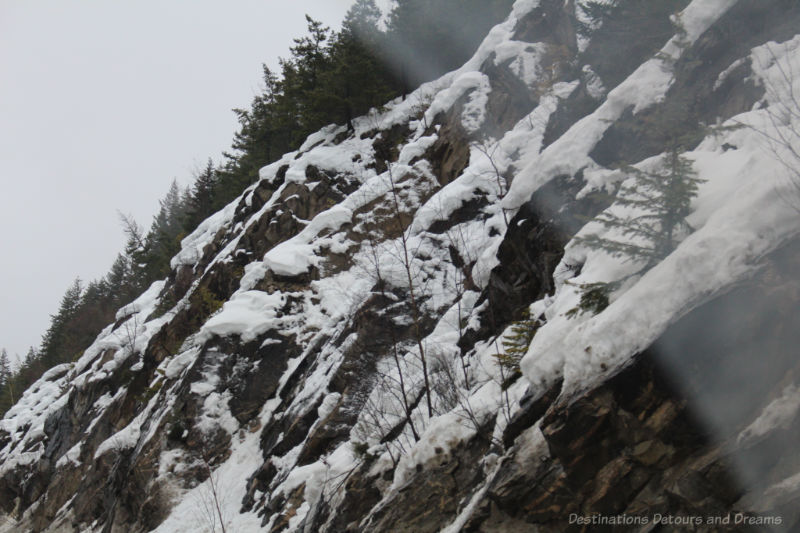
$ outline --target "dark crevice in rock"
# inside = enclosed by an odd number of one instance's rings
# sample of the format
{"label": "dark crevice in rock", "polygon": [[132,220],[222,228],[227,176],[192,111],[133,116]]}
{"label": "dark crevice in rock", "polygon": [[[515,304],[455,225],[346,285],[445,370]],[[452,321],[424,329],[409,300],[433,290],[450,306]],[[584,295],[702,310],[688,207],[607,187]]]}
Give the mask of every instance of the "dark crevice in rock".
{"label": "dark crevice in rock", "polygon": [[687,6],[690,0],[661,0],[657,2],[651,2],[647,0],[622,0],[612,13],[593,34],[585,51],[579,56],[582,63],[591,65],[592,69],[600,76],[605,87],[610,91],[629,76],[636,68],[662,48],[676,32],[670,20],[670,16]]}
{"label": "dark crevice in rock", "polygon": [[486,115],[481,128],[481,136],[490,138],[499,139],[506,132],[512,129],[517,122],[531,112],[539,103],[536,93],[514,74],[509,69],[508,65],[511,60],[499,65],[495,65],[495,59],[493,54],[481,67],[481,71],[489,77],[491,89],[486,105]]}
{"label": "dark crevice in rock", "polygon": [[553,288],[552,274],[563,254],[563,247],[584,223],[607,206],[608,200],[590,196],[575,201],[576,194],[584,185],[581,175],[576,177],[558,176],[536,191],[509,222],[505,237],[498,251],[499,265],[492,271],[488,286],[481,296],[478,305],[488,300],[488,307],[483,313],[480,330],[467,330],[460,344],[462,351],[469,351],[477,339],[485,339],[501,331],[505,324],[515,319],[522,308],[552,292]]}
{"label": "dark crevice in rock", "polygon": [[396,124],[387,130],[382,130],[378,136],[373,131],[362,135],[362,138],[375,137],[373,144],[375,167],[375,171],[380,174],[386,171],[388,167],[387,164],[396,161],[399,154],[399,145],[410,135],[411,131],[408,124],[403,123],[401,124]]}
{"label": "dark crevice in rock", "polygon": [[513,444],[516,438],[525,430],[533,426],[537,421],[541,419],[548,409],[555,401],[561,392],[562,380],[559,380],[540,397],[536,397],[529,390],[526,394],[520,401],[520,407],[508,423],[503,433],[503,444],[506,448],[510,448]]}
{"label": "dark crevice in rock", "polygon": [[435,234],[444,234],[451,230],[454,226],[473,220],[478,220],[482,218],[481,213],[484,207],[488,205],[488,201],[485,194],[479,194],[464,202],[456,209],[445,218],[433,222],[428,229],[429,232]]}
{"label": "dark crevice in rock", "polygon": [[593,98],[587,91],[585,79],[574,92],[572,92],[569,97],[563,100],[559,100],[557,109],[549,118],[542,140],[542,149],[547,147],[559,138],[577,122],[582,118],[589,115],[597,109],[602,102],[598,99]]}
{"label": "dark crevice in rock", "polygon": [[514,30],[514,40],[536,43],[545,43],[558,46],[564,46],[573,53],[577,50],[576,34],[574,24],[574,4],[572,0],[565,2],[561,0],[542,0],[539,5],[519,20]]}

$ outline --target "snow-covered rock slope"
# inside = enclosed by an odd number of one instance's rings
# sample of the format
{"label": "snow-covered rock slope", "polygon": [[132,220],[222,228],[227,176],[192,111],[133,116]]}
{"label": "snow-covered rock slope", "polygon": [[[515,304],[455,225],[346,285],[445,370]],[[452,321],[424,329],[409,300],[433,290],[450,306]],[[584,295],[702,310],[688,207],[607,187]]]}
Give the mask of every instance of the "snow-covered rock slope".
{"label": "snow-covered rock slope", "polygon": [[[467,65],[356,121],[354,131],[330,125],[260,172],[260,180],[185,239],[169,274],[124,309],[77,361],[48,371],[0,421],[0,531],[307,531],[581,531],[615,519],[620,531],[790,529],[797,526],[800,495],[800,367],[797,363],[800,231],[800,6],[780,0],[677,0],[644,4],[626,1],[588,35],[576,34],[576,21],[587,21],[578,1],[518,0],[507,20],[493,29]],[[636,173],[666,172],[671,151],[678,149],[701,181],[670,253],[647,265],[587,244],[589,236],[636,245],[636,234],[597,221],[630,212],[615,196],[636,186]],[[579,307],[588,286],[612,282],[605,304],[581,313]]]}

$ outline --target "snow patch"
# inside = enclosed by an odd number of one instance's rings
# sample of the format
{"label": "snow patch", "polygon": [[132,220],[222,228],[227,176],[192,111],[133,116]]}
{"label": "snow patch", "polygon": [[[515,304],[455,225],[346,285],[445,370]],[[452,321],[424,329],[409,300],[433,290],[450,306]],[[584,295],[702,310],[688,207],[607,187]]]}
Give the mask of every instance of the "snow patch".
{"label": "snow patch", "polygon": [[221,310],[210,318],[204,325],[197,336],[198,342],[203,342],[214,336],[225,337],[238,334],[243,342],[250,342],[265,332],[275,327],[279,323],[277,319],[278,311],[286,302],[286,296],[279,291],[271,294],[256,290],[247,291],[237,291],[229,300],[225,302]]}
{"label": "snow patch", "polygon": [[[693,160],[698,176],[706,181],[700,187],[689,223],[697,230],[683,241],[674,252],[618,295],[604,311],[593,317],[568,318],[564,313],[577,304],[576,284],[618,279],[625,266],[600,251],[583,252],[584,264],[581,275],[557,287],[555,298],[547,312],[548,321],[538,332],[521,364],[523,373],[540,392],[563,374],[565,393],[574,392],[589,385],[627,362],[631,356],[650,345],[676,318],[757,269],[761,258],[796,233],[799,223],[797,211],[781,198],[788,194],[787,185],[778,178],[780,165],[762,147],[759,133],[743,128],[707,138],[696,150],[684,155]],[[566,249],[562,267],[565,271],[570,262],[580,264],[581,248],[570,245]],[[719,147],[725,142],[740,146],[740,151],[724,151]],[[598,229],[589,225],[579,235]]]}
{"label": "snow patch", "polygon": [[754,441],[774,430],[778,428],[787,428],[797,416],[800,411],[800,389],[795,385],[791,385],[784,388],[782,392],[781,396],[769,403],[752,423],[740,433],[737,439],[737,444],[748,443]]}
{"label": "snow patch", "polygon": [[[477,101],[472,107],[479,106],[482,102],[485,107],[485,99],[488,94],[489,86],[488,78],[483,73],[476,71],[467,71],[457,76],[450,86],[437,94],[424,116],[426,123],[431,124],[439,113],[448,112],[458,100],[469,91],[477,90],[478,94]],[[482,113],[480,113],[480,120],[482,123]]]}
{"label": "snow patch", "polygon": [[455,413],[451,412],[431,419],[424,433],[420,435],[420,439],[407,454],[402,457],[395,471],[392,488],[399,489],[404,485],[416,474],[418,465],[424,467],[434,461],[443,462],[447,460],[458,445],[471,439],[477,431]]}
{"label": "snow patch", "polygon": [[577,122],[564,134],[539,155],[528,162],[515,178],[508,193],[503,201],[503,206],[509,209],[516,209],[528,200],[533,192],[557,175],[573,175],[581,169],[594,163],[588,155],[609,127],[628,109],[632,109],[634,114],[662,100],[673,81],[672,66],[684,49],[734,4],[737,0],[694,0],[680,15],[680,21],[687,34],[673,37],[656,56],[639,66],[629,77],[608,93],[606,100],[597,110]]}

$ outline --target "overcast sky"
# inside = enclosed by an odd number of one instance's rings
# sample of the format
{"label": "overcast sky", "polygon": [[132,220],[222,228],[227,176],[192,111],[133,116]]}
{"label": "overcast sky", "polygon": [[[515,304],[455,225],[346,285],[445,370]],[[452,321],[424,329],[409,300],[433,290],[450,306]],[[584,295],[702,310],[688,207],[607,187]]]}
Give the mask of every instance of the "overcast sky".
{"label": "overcast sky", "polygon": [[39,342],[68,285],[78,276],[87,281],[104,275],[125,242],[116,211],[130,214],[146,228],[174,177],[183,185],[190,182],[193,170],[228,148],[237,125],[231,108],[247,107],[260,85],[262,62],[277,68],[279,56],[287,56],[292,38],[305,35],[305,13],[337,29],[352,0],[131,0],[117,3],[104,0],[0,0],[0,289],[0,346],[20,355]]}

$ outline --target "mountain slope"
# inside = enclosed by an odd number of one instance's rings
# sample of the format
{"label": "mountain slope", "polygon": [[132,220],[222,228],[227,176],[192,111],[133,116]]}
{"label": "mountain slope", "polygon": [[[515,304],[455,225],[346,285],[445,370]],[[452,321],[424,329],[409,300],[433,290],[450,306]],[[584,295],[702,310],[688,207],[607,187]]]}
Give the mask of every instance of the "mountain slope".
{"label": "mountain slope", "polygon": [[[798,519],[800,457],[793,446],[800,428],[796,357],[799,247],[796,190],[799,81],[791,74],[800,64],[799,8],[788,1],[710,0],[668,2],[646,9],[625,1],[586,36],[575,30],[586,14],[570,0],[518,0],[507,20],[493,29],[467,65],[354,122],[355,132],[330,125],[260,173],[260,181],[184,239],[169,276],[124,308],[77,362],[52,369],[26,393],[0,424],[0,508],[7,518],[0,531],[318,531],[578,531],[618,516],[618,530],[648,531],[659,514],[669,530],[792,530]],[[662,170],[676,145],[701,179],[686,231],[674,251],[649,269],[585,244],[581,237],[621,238],[594,217],[625,211],[614,196],[636,173]],[[573,313],[587,284],[622,280],[600,312]],[[497,363],[516,353],[523,355],[518,368]],[[515,341],[515,328],[527,330],[533,340]]]}

